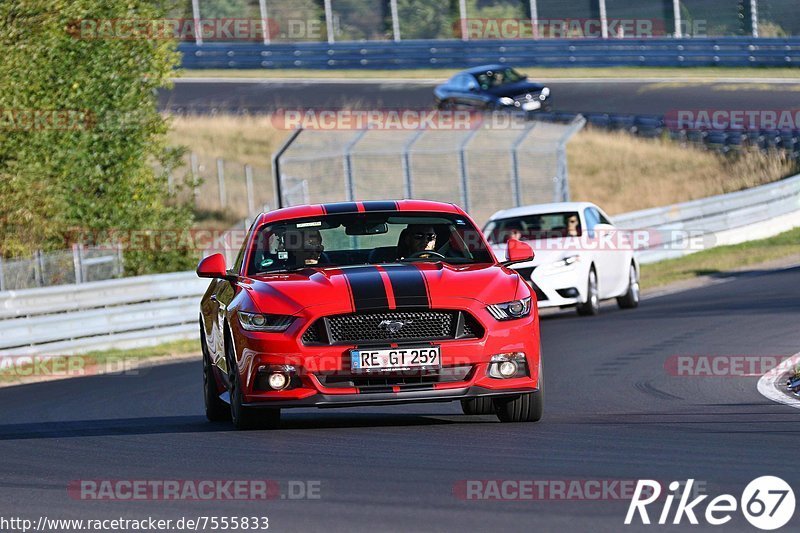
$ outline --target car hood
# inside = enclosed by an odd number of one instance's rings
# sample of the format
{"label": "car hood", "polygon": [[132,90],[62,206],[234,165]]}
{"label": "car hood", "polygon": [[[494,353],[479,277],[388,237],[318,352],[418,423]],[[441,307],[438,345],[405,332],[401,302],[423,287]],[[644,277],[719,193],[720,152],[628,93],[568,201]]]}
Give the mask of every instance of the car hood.
{"label": "car hood", "polygon": [[487,89],[487,92],[497,97],[513,97],[529,93],[539,93],[544,87],[544,85],[531,82],[526,80],[523,80],[518,82],[505,84]]}
{"label": "car hood", "polygon": [[294,272],[266,274],[242,281],[241,285],[248,291],[258,310],[263,313],[296,314],[309,307],[326,306],[325,314],[387,309],[387,303],[394,301],[395,307],[463,307],[474,305],[476,301],[482,304],[502,303],[516,298],[520,278],[512,271],[497,264],[463,265],[449,265],[441,263],[405,263],[403,264],[370,265],[336,268],[309,268]]}

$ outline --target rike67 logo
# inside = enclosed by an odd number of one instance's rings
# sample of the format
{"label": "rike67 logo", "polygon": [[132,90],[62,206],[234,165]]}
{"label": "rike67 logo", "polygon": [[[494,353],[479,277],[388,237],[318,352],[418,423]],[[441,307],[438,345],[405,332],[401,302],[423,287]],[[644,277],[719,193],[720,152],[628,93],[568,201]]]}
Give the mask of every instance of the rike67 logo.
{"label": "rike67 logo", "polygon": [[[775,530],[784,526],[791,520],[795,510],[795,495],[790,485],[780,478],[772,476],[762,476],[751,481],[744,490],[739,501],[731,494],[722,494],[705,503],[705,511],[701,513],[702,505],[709,495],[699,495],[690,500],[694,479],[688,479],[685,484],[677,481],[671,482],[668,487],[669,491],[663,499],[663,506],[657,517],[653,516],[657,524],[681,524],[684,518],[691,524],[698,525],[698,515],[711,525],[717,526],[727,524],[739,508],[750,524],[761,530]],[[648,512],[648,506],[658,501],[650,510],[655,512],[662,499],[662,488],[660,482],[653,480],[639,480],[624,522],[627,525],[633,524],[637,516],[641,523],[647,525],[651,524],[651,518]],[[678,502],[673,512],[673,504],[677,496]]]}

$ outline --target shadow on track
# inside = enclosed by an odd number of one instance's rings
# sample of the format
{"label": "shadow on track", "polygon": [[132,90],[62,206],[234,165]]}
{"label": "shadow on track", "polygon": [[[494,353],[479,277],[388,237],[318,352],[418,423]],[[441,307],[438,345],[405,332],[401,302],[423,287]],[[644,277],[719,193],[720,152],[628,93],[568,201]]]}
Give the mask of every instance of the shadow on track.
{"label": "shadow on track", "polygon": [[[7,441],[33,439],[137,435],[183,433],[196,433],[234,431],[233,426],[228,422],[210,423],[202,416],[170,416],[118,419],[90,420],[0,425],[0,441]],[[432,426],[437,425],[500,423],[493,417],[457,415],[428,415],[395,413],[346,413],[336,414],[308,412],[304,413],[290,413],[283,417],[279,431],[295,429],[336,429],[372,427]]]}

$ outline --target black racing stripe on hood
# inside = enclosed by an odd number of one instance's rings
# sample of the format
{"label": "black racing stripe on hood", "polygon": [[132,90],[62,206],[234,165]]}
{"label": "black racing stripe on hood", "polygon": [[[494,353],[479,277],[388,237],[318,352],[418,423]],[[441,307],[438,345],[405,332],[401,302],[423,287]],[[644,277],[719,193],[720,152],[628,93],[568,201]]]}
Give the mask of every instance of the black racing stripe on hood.
{"label": "black racing stripe on hood", "polygon": [[420,270],[413,265],[386,265],[382,267],[389,276],[397,307],[430,307],[430,300],[426,282],[424,276]]}
{"label": "black racing stripe on hood", "polygon": [[375,266],[364,266],[362,267],[343,268],[342,272],[348,282],[356,312],[367,310],[389,310],[389,305],[387,295],[383,280],[379,271]]}
{"label": "black racing stripe on hood", "polygon": [[336,203],[332,203],[324,204],[322,206],[326,214],[330,214],[353,213],[358,212],[358,206],[356,202],[340,202]]}

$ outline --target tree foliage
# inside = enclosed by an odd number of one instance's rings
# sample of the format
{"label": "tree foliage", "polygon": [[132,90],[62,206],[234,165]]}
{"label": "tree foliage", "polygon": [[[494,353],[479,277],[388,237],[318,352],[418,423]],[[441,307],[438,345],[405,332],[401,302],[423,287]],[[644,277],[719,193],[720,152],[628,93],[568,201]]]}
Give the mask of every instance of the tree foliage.
{"label": "tree foliage", "polygon": [[[85,21],[152,20],[165,16],[158,4],[147,0],[18,0],[0,3],[0,138],[0,243],[5,257],[28,254],[37,249],[51,250],[64,248],[77,229],[88,235],[104,235],[113,232],[183,230],[191,225],[191,211],[168,194],[166,170],[174,167],[180,154],[166,145],[167,121],[156,111],[156,89],[166,86],[179,58],[173,41],[158,38],[120,38],[112,32],[103,35],[78,32]],[[135,273],[185,268],[194,261],[185,250],[130,250],[125,253],[127,271]],[[67,116],[65,123],[47,123],[47,118]],[[26,115],[44,117],[39,123],[25,120]]]}

